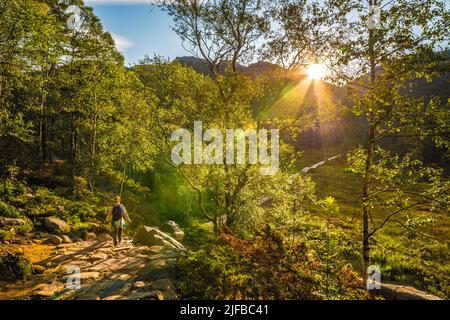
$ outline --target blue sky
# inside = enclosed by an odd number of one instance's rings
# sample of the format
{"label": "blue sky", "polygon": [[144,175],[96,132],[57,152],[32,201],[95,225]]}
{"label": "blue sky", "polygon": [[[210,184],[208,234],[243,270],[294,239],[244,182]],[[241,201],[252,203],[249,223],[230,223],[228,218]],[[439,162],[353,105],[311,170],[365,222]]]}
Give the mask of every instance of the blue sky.
{"label": "blue sky", "polygon": [[105,30],[111,33],[119,50],[125,57],[127,65],[137,63],[139,59],[143,58],[145,54],[152,56],[156,54],[166,57],[174,58],[178,56],[183,56],[188,54],[182,47],[180,38],[170,29],[173,23],[171,18],[166,13],[161,11],[157,6],[151,4],[151,0],[85,0],[85,4],[94,8],[94,13],[100,18]]}

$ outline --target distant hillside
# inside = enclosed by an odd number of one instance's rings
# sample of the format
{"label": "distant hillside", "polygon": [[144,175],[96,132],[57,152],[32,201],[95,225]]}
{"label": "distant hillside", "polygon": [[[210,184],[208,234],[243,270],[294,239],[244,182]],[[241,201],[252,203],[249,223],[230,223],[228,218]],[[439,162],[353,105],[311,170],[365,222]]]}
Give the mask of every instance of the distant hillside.
{"label": "distant hillside", "polygon": [[[265,76],[268,81],[268,89],[265,99],[262,104],[255,105],[255,113],[259,119],[270,118],[301,117],[303,115],[322,114],[326,119],[328,114],[332,115],[339,105],[348,106],[353,104],[346,94],[347,90],[353,83],[346,86],[339,87],[321,80],[312,80],[297,71],[286,70],[280,66],[264,61],[260,61],[248,66],[238,65],[238,70],[253,77]],[[349,139],[356,142],[365,134],[365,116],[357,117],[350,113],[346,113],[346,115],[333,120],[322,120],[317,126],[315,130],[309,130],[301,134],[298,147],[304,148],[338,144]],[[415,80],[419,85],[413,94],[419,96],[428,96],[432,95],[439,96],[442,101],[446,101],[450,95],[450,73],[445,75],[430,82],[420,79]],[[206,62],[199,58],[187,56],[175,58],[182,64],[206,75],[212,75]],[[353,82],[365,82],[369,79],[365,76]],[[225,71],[226,61],[220,67],[221,72]]]}
{"label": "distant hillside", "polygon": [[[180,62],[183,65],[191,68],[200,73],[207,75],[212,76],[212,73],[208,66],[208,65],[204,59],[196,58],[198,57],[189,56],[186,56],[182,57],[177,57],[175,60]],[[221,73],[225,72],[226,65],[226,61],[225,61],[220,64],[219,69]],[[247,68],[246,67],[239,64],[237,66],[238,71],[243,71]]]}
{"label": "distant hillside", "polygon": [[[238,70],[253,77],[263,76],[268,80],[264,100],[254,107],[255,114],[259,119],[270,118],[302,117],[305,115],[322,114],[329,114],[330,118],[337,105],[342,103],[347,105],[351,103],[346,97],[346,88],[337,86],[320,80],[312,80],[305,74],[298,71],[287,70],[278,65],[263,61],[259,61],[248,66],[238,65]],[[337,144],[348,138],[348,132],[356,133],[355,129],[355,122],[361,122],[352,115],[347,115],[345,119],[331,120],[320,123],[320,130],[309,130],[301,135],[299,147],[317,147],[323,144]],[[209,76],[213,75],[204,59],[187,56],[175,58],[183,65],[192,68],[196,71]],[[225,63],[221,66],[221,72],[225,72]]]}
{"label": "distant hillside", "polygon": [[[286,71],[281,67],[277,65],[264,61],[260,61],[255,63],[248,66],[244,66],[238,63],[237,67],[238,71],[245,73],[252,76],[258,76],[271,73],[277,72],[281,72]],[[212,74],[205,60],[203,59],[191,56],[185,56],[183,57],[177,57],[175,60],[180,62],[182,65],[193,68],[196,71],[203,74],[212,76]],[[219,66],[220,72],[225,72],[226,64],[226,60]]]}

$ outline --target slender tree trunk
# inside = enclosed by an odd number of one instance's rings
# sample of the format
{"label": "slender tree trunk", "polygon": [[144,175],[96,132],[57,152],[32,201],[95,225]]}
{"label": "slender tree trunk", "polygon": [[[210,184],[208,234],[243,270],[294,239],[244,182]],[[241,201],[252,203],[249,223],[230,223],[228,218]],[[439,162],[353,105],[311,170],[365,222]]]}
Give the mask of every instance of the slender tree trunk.
{"label": "slender tree trunk", "polygon": [[370,201],[369,197],[370,193],[371,173],[372,161],[373,161],[374,141],[374,127],[371,123],[369,130],[369,138],[365,163],[365,168],[363,184],[362,200],[363,220],[363,275],[365,280],[367,276],[366,272],[368,267],[371,263],[370,254],[369,220],[370,216]]}
{"label": "slender tree trunk", "polygon": [[46,139],[47,135],[46,113],[45,106],[45,101],[46,97],[45,92],[45,88],[43,88],[43,92],[42,92],[40,105],[39,128],[40,149],[40,153],[42,158],[42,161],[45,161],[47,157],[47,152],[46,147],[47,143]]}
{"label": "slender tree trunk", "polygon": [[76,149],[77,139],[75,121],[74,112],[71,112],[70,115],[70,154],[71,164],[74,165],[75,165],[76,157]]}
{"label": "slender tree trunk", "polygon": [[[375,134],[376,130],[375,115],[373,111],[371,111],[368,118],[369,126],[367,152],[365,163],[365,169],[363,179],[362,206],[363,216],[362,215],[363,223],[363,247],[362,251],[363,259],[363,278],[365,282],[367,278],[367,268],[371,265],[370,246],[370,232],[369,228],[370,210],[371,205],[370,202],[370,196],[371,174],[373,159],[373,155],[375,143]],[[374,30],[370,28],[369,33],[368,46],[370,65],[370,84],[373,85],[375,81],[375,64],[374,41],[375,41],[374,34]],[[370,0],[369,3],[370,6],[378,4],[376,0]]]}
{"label": "slender tree trunk", "polygon": [[91,188],[93,189],[94,185],[94,181],[96,164],[95,157],[96,157],[97,139],[98,114],[97,101],[97,93],[95,90],[94,95],[94,104],[95,112],[93,118],[92,128],[91,135],[90,161],[90,172],[89,183]]}
{"label": "slender tree trunk", "polygon": [[126,153],[125,158],[123,169],[123,175],[120,186],[120,191],[119,196],[122,196],[123,189],[125,178],[126,180],[126,173],[128,158],[128,153]]}

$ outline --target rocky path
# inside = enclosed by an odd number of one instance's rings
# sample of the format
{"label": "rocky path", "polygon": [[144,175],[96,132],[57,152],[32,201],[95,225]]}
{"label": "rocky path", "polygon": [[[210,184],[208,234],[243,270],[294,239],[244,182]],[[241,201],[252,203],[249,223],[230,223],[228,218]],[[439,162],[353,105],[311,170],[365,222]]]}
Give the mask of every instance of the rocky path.
{"label": "rocky path", "polygon": [[177,259],[183,253],[180,249],[163,242],[159,245],[148,246],[142,245],[134,245],[131,238],[125,238],[119,246],[114,247],[111,241],[82,241],[74,243],[62,244],[54,247],[52,254],[47,258],[33,265],[40,274],[33,275],[24,282],[16,282],[0,289],[0,299],[78,299],[101,300],[131,300],[154,299],[161,300],[178,298],[174,282]]}
{"label": "rocky path", "polygon": [[342,156],[342,154],[338,154],[338,155],[333,156],[319,162],[309,167],[306,167],[301,170],[301,173],[308,173],[310,170],[315,169],[324,164],[328,161],[331,161]]}

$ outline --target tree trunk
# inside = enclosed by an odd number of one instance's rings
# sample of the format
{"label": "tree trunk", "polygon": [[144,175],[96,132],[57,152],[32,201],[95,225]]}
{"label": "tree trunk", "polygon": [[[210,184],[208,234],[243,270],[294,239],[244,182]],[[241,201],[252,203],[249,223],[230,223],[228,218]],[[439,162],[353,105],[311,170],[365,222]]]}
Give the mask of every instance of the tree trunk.
{"label": "tree trunk", "polygon": [[[363,179],[362,206],[363,216],[362,214],[363,224],[363,246],[362,250],[363,260],[363,278],[365,282],[367,278],[367,268],[371,265],[370,246],[370,232],[369,228],[370,210],[371,205],[370,200],[371,170],[372,169],[373,155],[375,143],[375,134],[376,130],[375,115],[373,111],[370,110],[368,119],[369,123],[369,127],[367,153],[365,163],[365,169]],[[375,81],[375,60],[374,43],[375,41],[373,29],[369,29],[368,47],[370,67],[370,84],[373,85]],[[376,5],[378,1],[374,0],[369,0],[369,6]]]}
{"label": "tree trunk", "polygon": [[128,153],[126,153],[125,156],[124,164],[123,169],[123,175],[120,186],[120,191],[119,195],[121,198],[123,191],[124,184],[126,177],[126,173],[128,157]]}
{"label": "tree trunk", "polygon": [[91,123],[92,127],[91,134],[90,163],[90,167],[89,182],[91,189],[93,189],[96,170],[96,157],[97,141],[97,137],[98,115],[97,94],[96,89],[94,92],[94,109],[95,111],[93,117],[93,122]]}
{"label": "tree trunk", "polygon": [[370,258],[369,228],[370,208],[370,200],[369,198],[371,178],[371,169],[373,157],[374,145],[374,134],[375,130],[374,126],[370,123],[369,134],[369,138],[367,150],[367,154],[365,162],[365,168],[363,184],[362,200],[363,220],[363,263],[363,278],[366,279],[367,275],[367,269],[371,263]]}
{"label": "tree trunk", "polygon": [[70,154],[71,164],[75,166],[76,158],[77,138],[74,112],[71,112],[70,115]]}
{"label": "tree trunk", "polygon": [[43,91],[41,97],[39,122],[39,126],[40,152],[42,160],[43,161],[45,161],[47,157],[47,151],[46,149],[47,143],[46,139],[47,135],[46,113],[45,106],[45,101],[46,97],[45,92],[45,88],[43,88]]}

